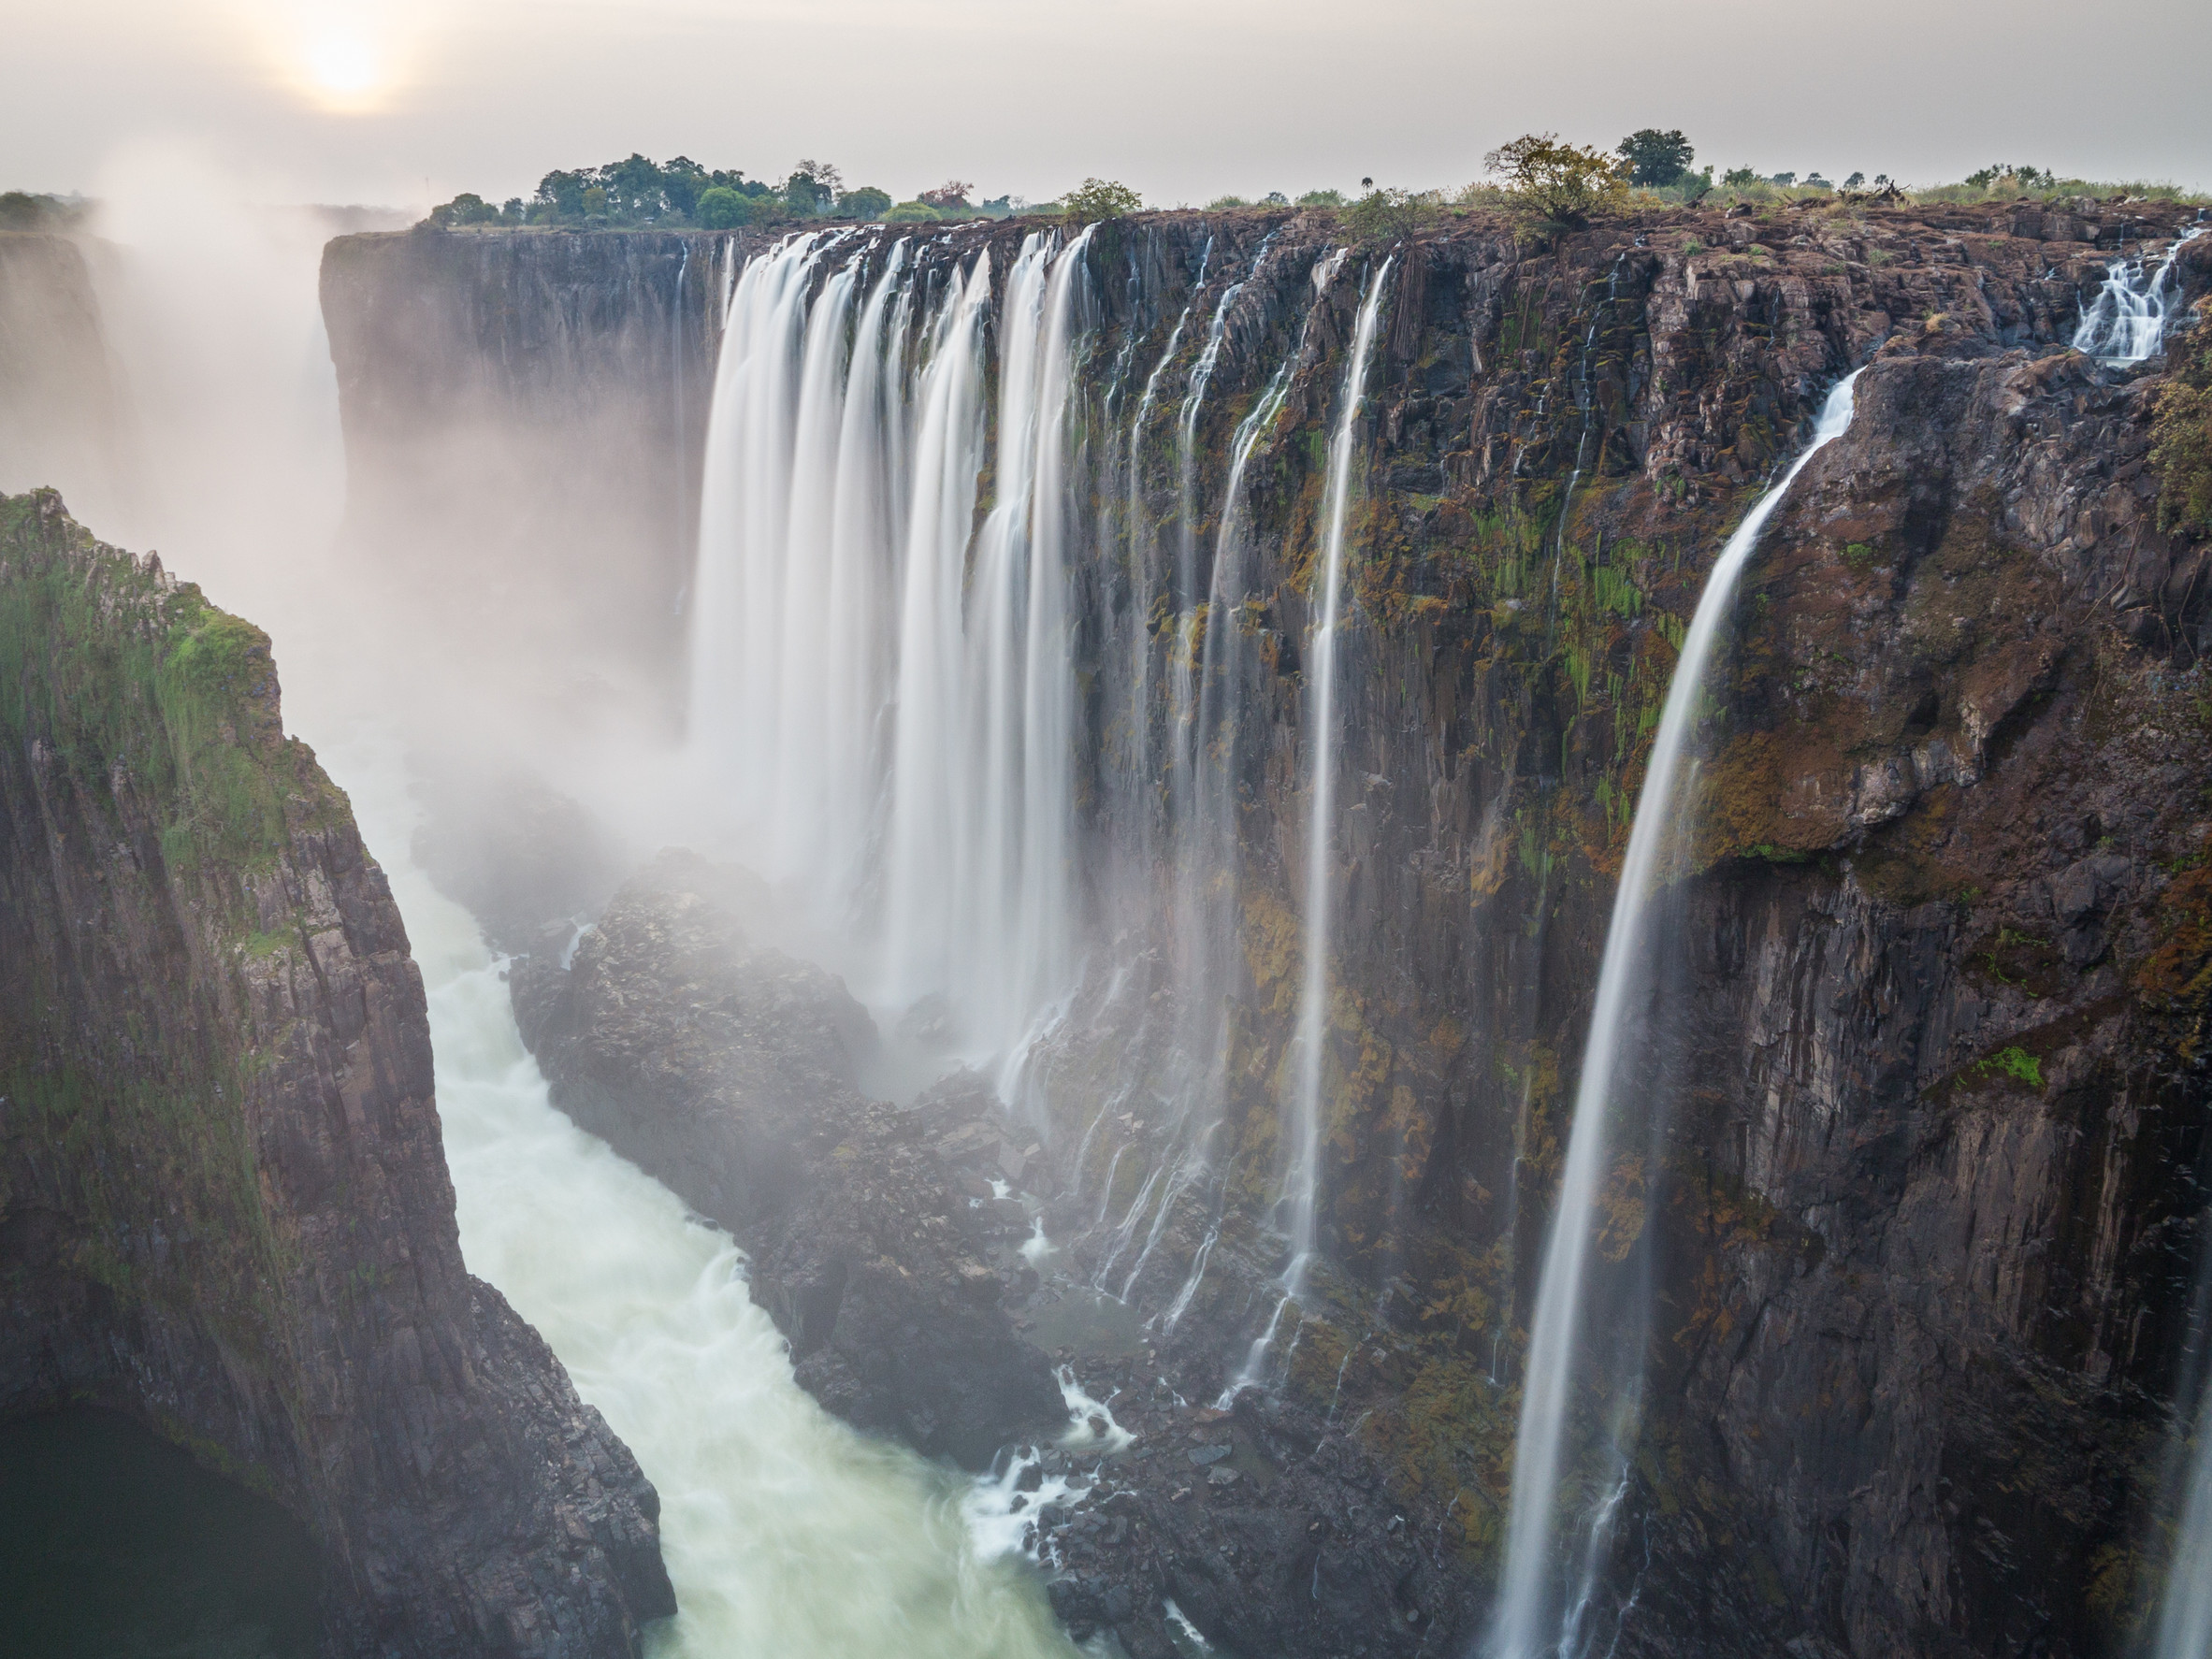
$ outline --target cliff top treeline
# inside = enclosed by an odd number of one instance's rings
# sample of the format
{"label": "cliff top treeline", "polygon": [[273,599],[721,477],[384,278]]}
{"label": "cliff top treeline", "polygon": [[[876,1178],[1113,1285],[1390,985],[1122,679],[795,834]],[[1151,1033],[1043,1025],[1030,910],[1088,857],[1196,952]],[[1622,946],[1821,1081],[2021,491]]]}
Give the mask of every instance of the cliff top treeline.
{"label": "cliff top treeline", "polygon": [[[2033,166],[1992,163],[1954,184],[1910,190],[1885,175],[1852,170],[1837,184],[1817,170],[1765,172],[1752,166],[1695,168],[1695,148],[1680,132],[1643,128],[1609,151],[1560,141],[1555,134],[1526,134],[1486,155],[1484,178],[1455,191],[1397,189],[1362,179],[1360,195],[1318,188],[1296,196],[1294,206],[1348,210],[1360,235],[1404,231],[1455,210],[1486,206],[1515,209],[1538,219],[1581,224],[1594,213],[1700,204],[1728,207],[1826,199],[1854,202],[2054,201],[2073,196],[2197,202],[2207,199],[2165,182],[2092,182]],[[710,169],[682,154],[661,164],[635,152],[623,161],[544,174],[529,201],[516,195],[499,205],[468,192],[432,209],[425,223],[438,228],[538,225],[577,228],[730,228],[819,221],[930,222],[1051,212],[1087,222],[1139,210],[1142,197],[1122,184],[1092,178],[1052,203],[1029,203],[1010,195],[974,202],[975,185],[954,179],[903,202],[873,184],[847,188],[836,166],[802,158],[780,183],[750,178],[741,169]],[[1294,205],[1279,190],[1257,200],[1225,194],[1206,204],[1212,210]]]}

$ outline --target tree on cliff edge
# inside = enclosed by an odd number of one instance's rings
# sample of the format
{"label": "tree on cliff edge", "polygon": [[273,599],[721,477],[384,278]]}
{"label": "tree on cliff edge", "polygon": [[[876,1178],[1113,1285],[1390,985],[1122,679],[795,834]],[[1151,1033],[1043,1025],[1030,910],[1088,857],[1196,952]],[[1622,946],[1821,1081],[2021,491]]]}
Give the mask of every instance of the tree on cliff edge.
{"label": "tree on cliff edge", "polygon": [[1626,199],[1627,185],[1626,166],[1603,151],[1560,141],[1555,134],[1525,135],[1485,156],[1485,170],[1503,177],[1502,188],[1511,206],[1526,216],[1555,224],[1580,227],[1595,213],[1620,207]]}
{"label": "tree on cliff edge", "polygon": [[1695,150],[1679,130],[1664,131],[1647,128],[1639,130],[1622,140],[1616,151],[1623,159],[1631,184],[1660,189],[1678,182],[1689,169]]}

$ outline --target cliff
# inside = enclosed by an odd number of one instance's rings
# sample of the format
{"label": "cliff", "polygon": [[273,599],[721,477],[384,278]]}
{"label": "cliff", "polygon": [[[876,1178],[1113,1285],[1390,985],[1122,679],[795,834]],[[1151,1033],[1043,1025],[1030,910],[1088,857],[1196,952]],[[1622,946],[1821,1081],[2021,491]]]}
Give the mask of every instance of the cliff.
{"label": "cliff", "polygon": [[[1473,1639],[1501,1542],[1525,1334],[1612,890],[1659,704],[1711,560],[1841,373],[1868,362],[1852,426],[1802,474],[1748,571],[1702,747],[1702,833],[1676,873],[1639,1085],[1618,1107],[1591,1376],[1641,1373],[1634,1477],[1598,1552],[1598,1620],[1622,1623],[1621,1652],[2119,1652],[2149,1592],[2157,1473],[2203,1228],[2205,952],[2206,546],[2159,526],[2146,425],[2160,366],[2113,371],[2064,348],[2118,240],[2174,235],[2181,209],[2082,202],[2034,209],[1963,207],[1659,213],[1540,238],[1477,213],[1348,256],[1388,288],[1357,445],[1340,685],[1319,1265],[1273,1350],[1271,1421],[1237,1419],[1250,1480],[1135,1493],[1142,1522],[1074,1536],[1065,1608],[1145,1647],[1163,1589],[1216,1637],[1280,1652],[1435,1650]],[[1170,1394],[1210,1399],[1243,1361],[1284,1264],[1271,1205],[1299,976],[1317,514],[1360,283],[1346,276],[1316,304],[1313,268],[1343,234],[1325,215],[1151,215],[1102,227],[1091,243],[1067,554],[1077,608],[1082,858],[1092,974],[1031,1069],[1050,1174],[1020,1171],[1074,1264],[1150,1318]],[[1164,755],[1172,664],[1215,629],[1240,642],[1219,693],[1233,806],[1219,914],[1190,909]],[[1158,606],[1166,549],[1186,530],[1207,593],[1235,431],[1279,368],[1286,398],[1248,474],[1233,610],[1179,636]],[[933,233],[918,260],[1012,262],[1019,224]],[[1387,1636],[1331,1565],[1359,1559],[1410,1586]],[[1184,390],[1211,349],[1186,476],[1175,443]],[[2212,288],[2212,238],[2176,261],[2186,298]],[[1152,425],[1130,433],[1131,388],[1160,364]]]}
{"label": "cliff", "polygon": [[102,491],[114,492],[130,487],[124,459],[131,452],[131,428],[119,396],[87,259],[76,241],[62,234],[0,230],[0,490],[22,490],[65,477],[93,480]]}
{"label": "cliff", "polygon": [[696,232],[484,234],[417,231],[343,236],[327,244],[320,281],[349,461],[347,519],[340,543],[366,595],[390,607],[397,635],[413,643],[403,673],[461,684],[470,694],[517,676],[533,694],[560,697],[587,676],[653,717],[673,718],[666,665],[682,643],[681,615],[695,536],[698,481],[730,238]]}
{"label": "cliff", "polygon": [[147,560],[96,542],[47,490],[0,500],[0,1416],[86,1401],[125,1412],[302,1520],[321,1550],[322,1651],[331,1654],[618,1656],[638,1652],[640,1623],[672,1612],[652,1487],[535,1334],[462,1264],[435,1103],[425,996],[389,887],[311,751],[283,734],[267,639]]}

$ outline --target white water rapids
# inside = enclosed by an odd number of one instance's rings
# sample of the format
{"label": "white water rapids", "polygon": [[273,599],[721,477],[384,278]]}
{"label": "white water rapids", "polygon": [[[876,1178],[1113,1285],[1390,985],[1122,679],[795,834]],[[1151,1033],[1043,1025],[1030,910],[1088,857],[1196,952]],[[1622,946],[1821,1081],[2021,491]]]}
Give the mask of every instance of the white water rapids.
{"label": "white water rapids", "polygon": [[[1547,1238],[1524,1378],[1502,1589],[1487,1646],[1493,1659],[1528,1659],[1569,1652],[1587,1594],[1587,1583],[1562,1616],[1560,1484],[1567,1420],[1580,1377],[1575,1363],[1598,1204],[1611,1164],[1608,1125],[1638,998],[1650,983],[1650,903],[1695,806],[1688,753],[1706,672],[1730,608],[1736,584],[1764,528],[1808,461],[1849,426],[1856,371],[1835,386],[1819,412],[1813,440],[1779,481],[1759,498],[1723,548],[1707,580],[1671,680],[1641,791],[1604,949],[1558,1194]],[[1617,1466],[1592,1524],[1599,1528],[1623,1490]]]}
{"label": "white water rapids", "polygon": [[[727,1235],[691,1217],[681,1201],[552,1107],[542,1075],[520,1043],[499,962],[486,950],[473,919],[408,862],[386,864],[428,992],[439,1100],[466,1262],[546,1338],[585,1399],[599,1407],[660,1492],[663,1548],[680,1611],[651,1636],[655,1659],[745,1659],[912,1655],[921,1659],[1014,1659],[1073,1654],[1032,1570],[1018,1559],[1020,1523],[1008,1525],[999,1482],[977,1481],[839,1424],[797,1387],[784,1338],[747,1294],[741,1254]],[[367,840],[385,852],[407,846],[412,825],[395,748],[356,741],[325,757],[351,790]]]}

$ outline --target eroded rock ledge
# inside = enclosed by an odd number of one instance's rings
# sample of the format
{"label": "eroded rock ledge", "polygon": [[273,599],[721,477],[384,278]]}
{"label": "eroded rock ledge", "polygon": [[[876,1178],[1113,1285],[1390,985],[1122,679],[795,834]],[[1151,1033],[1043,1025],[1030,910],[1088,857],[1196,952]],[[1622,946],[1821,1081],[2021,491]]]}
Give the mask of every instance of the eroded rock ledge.
{"label": "eroded rock ledge", "polygon": [[1015,1335],[1001,1304],[1005,1282],[979,1252],[933,1142],[948,1128],[940,1113],[904,1110],[861,1097],[855,1062],[876,1039],[870,1018],[833,975],[750,940],[740,919],[757,877],[672,851],[624,886],[564,969],[554,952],[518,961],[513,984],[520,1026],[550,1080],[553,1103],[736,1236],[751,1256],[753,1294],[790,1339],[800,1383],[846,1421],[977,1467],[1015,1433],[1064,1421],[1064,1407],[1044,1355]]}
{"label": "eroded rock ledge", "polygon": [[283,735],[267,638],[160,570],[94,540],[48,491],[0,501],[0,1417],[81,1400],[123,1410],[303,1518],[322,1549],[323,1652],[333,1655],[633,1655],[641,1623],[674,1611],[658,1549],[657,1493],[534,1332],[462,1264],[433,1089],[425,991],[386,882],[311,750]]}

